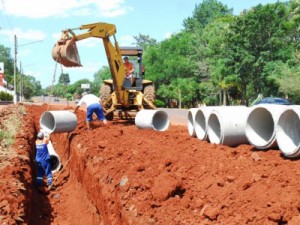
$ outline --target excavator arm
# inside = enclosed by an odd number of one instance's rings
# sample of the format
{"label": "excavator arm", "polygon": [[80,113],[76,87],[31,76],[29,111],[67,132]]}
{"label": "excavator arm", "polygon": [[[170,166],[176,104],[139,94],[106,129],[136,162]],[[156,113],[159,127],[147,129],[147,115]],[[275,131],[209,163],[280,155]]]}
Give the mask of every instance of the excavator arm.
{"label": "excavator arm", "polygon": [[[104,46],[114,85],[115,93],[118,104],[122,104],[123,98],[122,100],[123,91],[122,87],[126,72],[119,46],[115,36],[116,30],[115,25],[106,23],[94,23],[92,24],[83,25],[78,28],[72,29],[68,29],[63,31],[60,39],[56,43],[52,51],[52,56],[55,61],[67,67],[76,67],[81,66],[80,58],[77,50],[76,42],[90,37],[101,38],[103,41]],[[80,34],[76,34],[73,30],[85,30],[86,32]],[[110,41],[112,35],[114,39],[114,46]]]}

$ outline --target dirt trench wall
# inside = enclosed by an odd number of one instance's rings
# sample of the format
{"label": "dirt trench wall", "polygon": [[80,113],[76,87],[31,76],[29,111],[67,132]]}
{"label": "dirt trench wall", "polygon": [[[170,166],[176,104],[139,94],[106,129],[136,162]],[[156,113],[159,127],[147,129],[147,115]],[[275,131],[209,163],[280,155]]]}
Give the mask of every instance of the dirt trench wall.
{"label": "dirt trench wall", "polygon": [[[105,167],[101,167],[101,157],[91,155],[89,152],[90,149],[82,144],[79,136],[72,138],[73,135],[61,134],[54,134],[51,138],[54,143],[54,146],[59,155],[63,158],[65,163],[71,156],[70,160],[64,169],[70,169],[71,176],[77,180],[87,194],[91,202],[97,209],[97,211],[105,224],[128,224],[127,217],[122,210],[121,203],[119,198],[117,189],[118,185],[109,174],[109,171],[106,171]],[[68,141],[71,140],[71,143]]]}
{"label": "dirt trench wall", "polygon": [[[14,138],[14,143],[12,147],[7,147],[0,138],[0,224],[28,224],[31,213],[31,204],[33,185],[33,181],[32,177],[34,172],[32,168],[33,162],[33,151],[36,131],[34,121],[31,115],[24,113],[23,110],[16,106],[12,105],[5,108],[0,111],[0,127],[1,131],[8,132],[5,128],[12,118],[18,118],[20,124],[17,128],[17,133]],[[11,126],[10,129],[14,129]]]}

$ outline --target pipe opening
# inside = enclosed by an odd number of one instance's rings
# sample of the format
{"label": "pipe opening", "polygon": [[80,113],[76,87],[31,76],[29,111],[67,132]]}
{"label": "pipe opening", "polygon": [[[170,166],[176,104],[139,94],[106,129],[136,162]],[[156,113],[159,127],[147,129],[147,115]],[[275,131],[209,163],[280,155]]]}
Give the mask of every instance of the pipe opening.
{"label": "pipe opening", "polygon": [[154,129],[159,131],[163,131],[167,129],[168,129],[169,125],[169,123],[168,114],[166,112],[162,111],[156,111],[154,115],[152,120],[152,124]]}
{"label": "pipe opening", "polygon": [[204,114],[202,110],[198,110],[195,117],[195,130],[197,138],[201,140],[205,140],[207,136],[207,130],[206,119]]}
{"label": "pipe opening", "polygon": [[40,120],[41,127],[46,128],[46,131],[50,131],[55,130],[55,124],[56,126],[54,117],[51,113],[47,112],[44,112],[43,116],[41,118],[41,122]]}
{"label": "pipe opening", "polygon": [[54,155],[51,155],[50,158],[50,162],[52,170],[52,171],[56,171],[60,170],[61,166],[61,165],[60,161],[58,157]]}
{"label": "pipe opening", "polygon": [[261,108],[257,108],[251,112],[247,120],[246,135],[250,143],[255,146],[267,146],[274,137],[275,136],[274,131],[274,127],[275,127],[272,115],[267,109]]}
{"label": "pipe opening", "polygon": [[277,143],[281,151],[285,156],[290,157],[296,157],[300,156],[300,152],[299,148],[300,144],[300,123],[299,116],[294,110],[290,109],[289,109],[284,112],[281,115],[277,124],[276,134],[277,138]]}
{"label": "pipe opening", "polygon": [[190,136],[193,136],[194,134],[194,122],[193,115],[191,111],[189,111],[188,114],[188,132]]}
{"label": "pipe opening", "polygon": [[188,112],[187,118],[188,120],[188,132],[190,136],[194,137],[196,136],[195,127],[195,117],[197,113],[199,110],[199,108],[191,108]]}
{"label": "pipe opening", "polygon": [[216,144],[220,144],[221,142],[221,126],[218,118],[216,114],[212,113],[209,117],[208,124],[208,136],[211,143]]}

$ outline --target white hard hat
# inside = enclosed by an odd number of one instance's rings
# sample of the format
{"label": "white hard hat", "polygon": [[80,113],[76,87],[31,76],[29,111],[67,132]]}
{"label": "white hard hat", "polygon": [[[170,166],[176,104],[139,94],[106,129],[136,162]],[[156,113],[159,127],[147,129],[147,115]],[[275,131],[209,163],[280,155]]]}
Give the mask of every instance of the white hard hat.
{"label": "white hard hat", "polygon": [[39,132],[37,136],[38,139],[42,139],[44,137],[44,133],[43,132]]}

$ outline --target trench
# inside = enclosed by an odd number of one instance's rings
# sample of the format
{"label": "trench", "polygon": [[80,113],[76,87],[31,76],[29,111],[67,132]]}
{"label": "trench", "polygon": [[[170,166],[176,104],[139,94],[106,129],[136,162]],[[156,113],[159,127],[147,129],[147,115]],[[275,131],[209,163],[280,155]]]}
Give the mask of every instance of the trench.
{"label": "trench", "polygon": [[[30,199],[27,211],[30,212],[27,219],[29,225],[44,224],[42,225],[60,224],[128,224],[126,217],[122,212],[121,205],[117,195],[117,190],[106,168],[102,166],[102,172],[95,175],[95,170],[90,169],[101,161],[101,157],[93,156],[88,153],[89,149],[85,148],[78,134],[74,132],[72,133],[55,133],[51,134],[51,141],[60,159],[62,166],[62,170],[53,173],[53,183],[56,189],[47,193],[41,193],[33,183],[31,195],[26,197]],[[35,154],[35,139],[30,140],[32,158]],[[32,161],[30,166],[32,171],[32,183],[35,179],[35,163]],[[38,121],[35,117],[34,132],[33,136],[35,137],[39,128]],[[91,168],[90,162],[94,165]]]}
{"label": "trench", "polygon": [[[61,170],[53,174],[54,184],[58,189],[48,194],[42,194],[37,191],[33,191],[31,201],[31,215],[28,225],[45,224],[61,224],[67,220],[70,221],[64,224],[127,224],[126,220],[121,212],[122,210],[114,189],[111,185],[113,179],[107,174],[98,175],[93,173],[87,164],[87,159],[91,160],[82,147],[80,142],[71,142],[77,134],[52,134],[51,140],[57,153],[60,157],[63,168]],[[62,198],[62,203],[58,200]],[[88,221],[82,217],[90,219]],[[73,208],[76,203],[76,209]],[[72,194],[67,195],[68,192]],[[82,214],[84,211],[84,217]]]}

